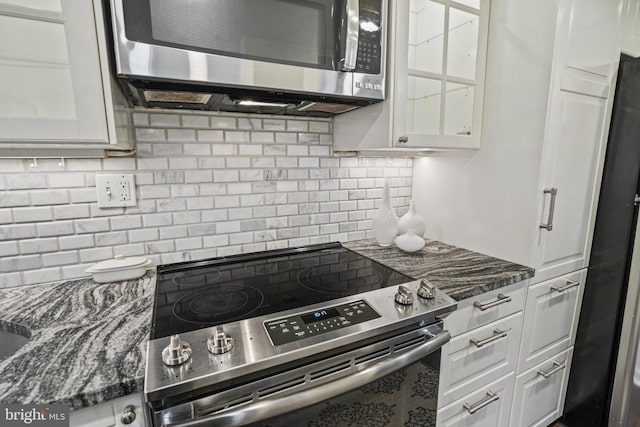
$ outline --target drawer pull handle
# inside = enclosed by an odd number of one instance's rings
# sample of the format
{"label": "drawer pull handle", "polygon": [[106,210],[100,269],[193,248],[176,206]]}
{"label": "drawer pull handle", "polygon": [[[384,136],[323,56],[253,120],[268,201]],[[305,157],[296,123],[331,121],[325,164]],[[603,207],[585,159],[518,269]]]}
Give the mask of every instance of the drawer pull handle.
{"label": "drawer pull handle", "polygon": [[497,296],[497,300],[490,302],[486,303],[474,302],[473,304],[474,306],[482,311],[484,311],[488,309],[502,304],[507,303],[512,301],[512,298],[503,294],[498,294]]}
{"label": "drawer pull handle", "polygon": [[557,192],[557,188],[545,188],[543,191],[544,194],[551,194],[547,223],[542,223],[538,226],[541,228],[552,232],[553,226],[553,221]]}
{"label": "drawer pull handle", "polygon": [[555,291],[561,293],[572,288],[576,287],[580,285],[580,282],[578,281],[567,279],[566,281],[566,285],[562,286],[551,286],[550,288]]}
{"label": "drawer pull handle", "polygon": [[553,363],[554,367],[553,367],[547,371],[539,370],[537,370],[537,373],[545,378],[545,379],[550,377],[556,373],[564,369],[567,366],[563,363],[560,363],[555,361]]}
{"label": "drawer pull handle", "polygon": [[464,403],[463,406],[468,412],[468,413],[473,415],[475,413],[479,410],[500,399],[499,395],[498,395],[490,390],[486,392],[486,397],[474,404]]}
{"label": "drawer pull handle", "polygon": [[507,331],[503,331],[499,329],[495,328],[493,332],[494,335],[488,338],[482,340],[478,340],[474,338],[470,338],[470,342],[479,348],[483,346],[498,340],[507,336]]}

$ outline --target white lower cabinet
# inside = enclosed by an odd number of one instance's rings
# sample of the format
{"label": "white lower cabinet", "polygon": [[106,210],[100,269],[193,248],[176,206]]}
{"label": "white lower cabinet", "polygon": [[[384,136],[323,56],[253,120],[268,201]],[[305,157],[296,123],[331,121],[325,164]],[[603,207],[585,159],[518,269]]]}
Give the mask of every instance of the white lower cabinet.
{"label": "white lower cabinet", "polygon": [[438,398],[439,405],[443,406],[461,398],[480,387],[515,370],[522,326],[522,312],[517,313],[501,319],[453,338],[443,348],[443,357],[441,365],[440,384],[440,390]]}
{"label": "white lower cabinet", "polygon": [[452,339],[442,349],[437,426],[547,426],[562,415],[587,269],[583,269],[554,279],[530,285],[524,282],[459,302],[458,310],[445,319],[445,327],[452,333]]}
{"label": "white lower cabinet", "polygon": [[518,366],[518,373],[524,372],[546,360],[553,355],[565,350],[574,344],[587,269],[576,272],[530,286],[527,293],[523,331],[523,337]]}
{"label": "white lower cabinet", "polygon": [[514,396],[510,425],[519,427],[534,426],[547,426],[562,415],[571,362],[573,347],[572,347],[531,368],[516,377]]}
{"label": "white lower cabinet", "polygon": [[436,427],[470,426],[479,427],[509,427],[510,412],[514,383],[514,374],[511,373],[467,395],[446,407],[438,410]]}

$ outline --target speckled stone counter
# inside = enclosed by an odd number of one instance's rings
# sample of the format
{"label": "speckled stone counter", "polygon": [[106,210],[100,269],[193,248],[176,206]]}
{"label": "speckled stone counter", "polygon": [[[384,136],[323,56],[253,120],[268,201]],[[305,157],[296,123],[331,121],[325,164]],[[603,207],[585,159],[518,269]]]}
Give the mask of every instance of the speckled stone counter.
{"label": "speckled stone counter", "polygon": [[150,326],[156,272],[150,271],[140,279],[106,284],[100,284],[88,279],[0,290],[0,329],[30,336],[29,341],[13,355],[0,362],[0,403],[64,403],[75,409],[143,390],[146,347]]}
{"label": "speckled stone counter", "polygon": [[534,269],[432,240],[427,240],[425,247],[420,251],[413,253],[404,252],[393,245],[389,247],[380,247],[374,239],[344,243],[344,246],[416,279],[426,278],[439,288],[458,301],[525,280],[534,276]]}

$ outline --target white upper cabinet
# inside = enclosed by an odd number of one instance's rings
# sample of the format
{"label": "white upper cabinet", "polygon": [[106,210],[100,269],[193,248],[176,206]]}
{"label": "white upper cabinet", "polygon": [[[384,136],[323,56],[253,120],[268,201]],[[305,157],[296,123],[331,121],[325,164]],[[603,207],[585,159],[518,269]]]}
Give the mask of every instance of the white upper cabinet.
{"label": "white upper cabinet", "polygon": [[339,151],[359,151],[363,152],[382,151],[404,153],[408,150],[464,148],[479,148],[480,142],[490,0],[464,0],[457,2],[446,0],[390,1],[388,56],[388,91],[385,102],[337,116],[334,120],[334,150]]}
{"label": "white upper cabinet", "polygon": [[[478,148],[480,143],[488,16],[488,1],[468,1],[459,3],[436,0],[412,0],[396,3],[399,28],[408,25],[408,33],[400,32],[396,40],[396,69],[393,123],[397,146],[447,148]],[[402,19],[409,16],[408,24]]]}
{"label": "white upper cabinet", "polygon": [[[0,109],[0,156],[21,149],[50,149],[54,147],[81,148],[103,147],[115,143],[116,121],[106,58],[106,45],[101,5],[99,1],[47,0],[0,0]],[[38,150],[29,153],[37,156]]]}

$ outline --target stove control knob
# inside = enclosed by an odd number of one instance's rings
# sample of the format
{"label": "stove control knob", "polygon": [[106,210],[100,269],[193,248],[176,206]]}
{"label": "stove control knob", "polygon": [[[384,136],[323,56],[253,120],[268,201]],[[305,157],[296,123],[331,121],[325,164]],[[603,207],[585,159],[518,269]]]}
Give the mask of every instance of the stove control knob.
{"label": "stove control knob", "polygon": [[174,366],[179,365],[187,361],[191,356],[192,351],[190,345],[186,342],[180,339],[179,335],[172,335],[170,340],[170,344],[162,350],[162,359],[165,364],[169,366]]}
{"label": "stove control knob", "polygon": [[234,343],[234,339],[226,334],[223,329],[221,325],[218,325],[215,330],[214,334],[207,340],[207,345],[208,351],[214,354],[221,354],[230,351]]}
{"label": "stove control knob", "polygon": [[395,295],[395,301],[400,304],[405,305],[412,305],[414,300],[412,290],[404,285],[400,285]]}
{"label": "stove control knob", "polygon": [[420,283],[417,293],[419,297],[427,299],[432,299],[436,297],[436,287],[427,280],[423,279]]}

